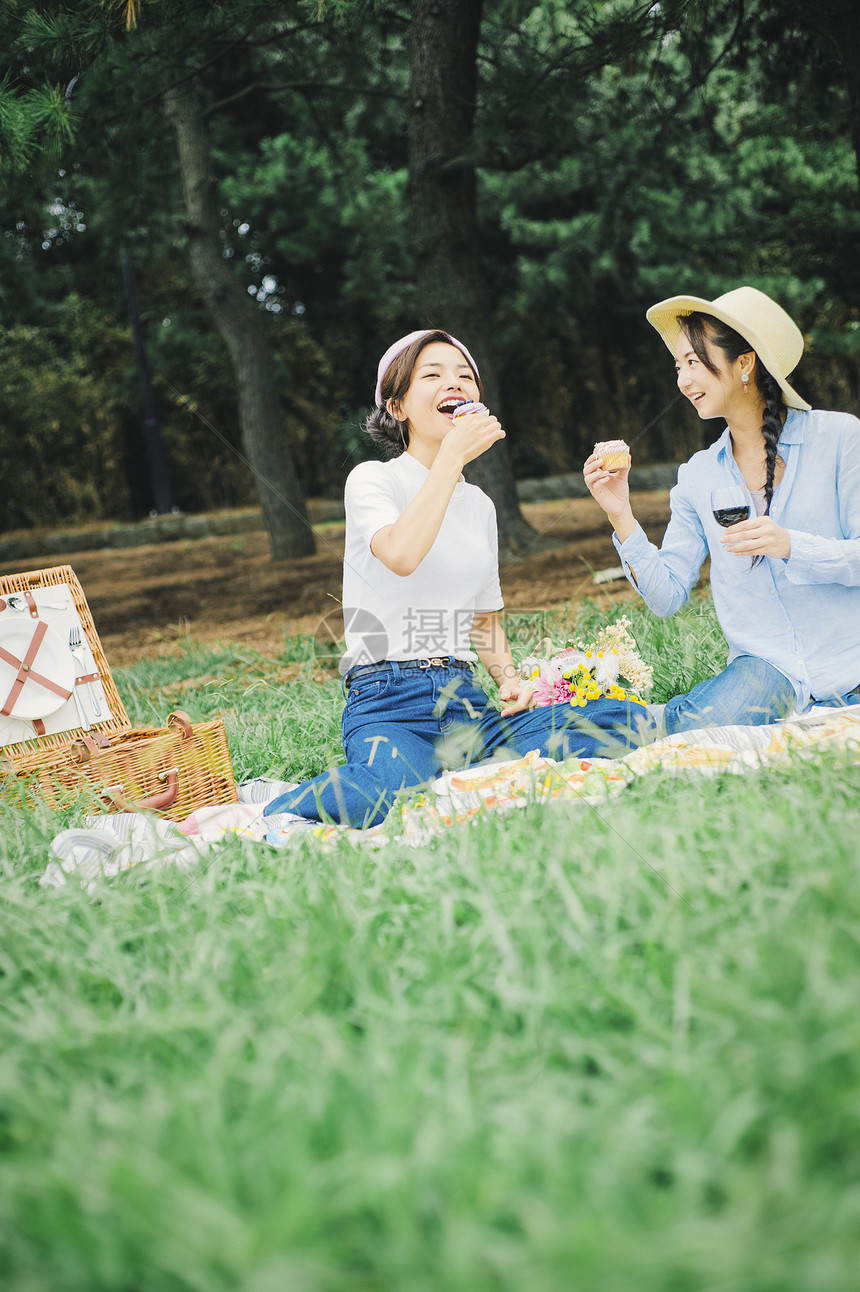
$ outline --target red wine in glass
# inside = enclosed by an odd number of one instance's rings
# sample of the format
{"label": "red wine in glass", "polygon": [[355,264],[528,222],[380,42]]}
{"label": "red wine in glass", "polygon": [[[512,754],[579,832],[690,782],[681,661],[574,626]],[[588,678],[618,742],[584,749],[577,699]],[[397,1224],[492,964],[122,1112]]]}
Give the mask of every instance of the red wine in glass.
{"label": "red wine in glass", "polygon": [[713,511],[714,516],[718,524],[724,527],[728,527],[749,518],[749,507],[747,506],[739,507],[718,508]]}
{"label": "red wine in glass", "polygon": [[750,508],[749,499],[745,489],[739,485],[733,485],[711,491],[711,508],[715,519],[720,526],[727,527],[749,518],[750,514]]}

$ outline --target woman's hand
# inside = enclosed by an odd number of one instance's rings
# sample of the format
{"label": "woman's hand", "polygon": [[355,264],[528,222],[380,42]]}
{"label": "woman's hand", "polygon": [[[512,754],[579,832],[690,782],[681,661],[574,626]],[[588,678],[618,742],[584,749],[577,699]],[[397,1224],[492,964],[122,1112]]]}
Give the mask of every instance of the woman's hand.
{"label": "woman's hand", "polygon": [[532,706],[533,688],[530,684],[518,679],[502,683],[499,687],[499,696],[502,702],[501,716],[505,717],[528,709]]}
{"label": "woman's hand", "polygon": [[505,438],[505,433],[497,418],[490,411],[463,415],[453,419],[452,426],[442,442],[439,452],[441,456],[453,457],[461,468],[484,453],[498,440]]}
{"label": "woman's hand", "polygon": [[383,527],[374,534],[370,545],[372,554],[394,573],[402,577],[412,575],[427,554],[437,537],[453,493],[465,465],[483,453],[505,435],[497,418],[488,412],[463,415],[454,419],[451,427],[442,439],[426,480],[419,491],[393,524]]}
{"label": "woman's hand", "polygon": [[533,687],[518,676],[518,671],[513,661],[509,643],[499,620],[497,612],[476,612],[473,619],[471,638],[473,647],[498,687],[502,707],[501,716],[508,716],[524,711],[531,706]]}
{"label": "woman's hand", "polygon": [[635,530],[636,523],[630,506],[628,478],[630,466],[612,473],[605,471],[602,465],[602,459],[592,453],[586,461],[583,468],[583,475],[586,486],[591,494],[606,513],[612,524],[621,543]]}
{"label": "woman's hand", "polygon": [[727,528],[720,541],[730,551],[739,555],[760,555],[784,559],[790,557],[790,533],[780,526],[769,516],[764,515],[740,522]]}

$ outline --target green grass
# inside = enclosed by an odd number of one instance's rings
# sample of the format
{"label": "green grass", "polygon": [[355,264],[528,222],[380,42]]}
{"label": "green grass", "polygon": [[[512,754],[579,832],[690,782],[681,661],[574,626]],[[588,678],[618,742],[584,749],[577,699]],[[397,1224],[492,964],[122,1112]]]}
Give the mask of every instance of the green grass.
{"label": "green grass", "polygon": [[[365,1292],[677,1292],[845,1292],[856,1287],[860,1225],[858,769],[833,757],[783,770],[685,780],[652,774],[598,810],[561,804],[476,821],[414,851],[396,843],[375,853],[342,843],[324,854],[307,843],[281,851],[234,840],[188,876],[169,869],[130,872],[93,890],[38,888],[50,838],[67,818],[6,803],[0,858],[0,1278],[9,1292]],[[239,773],[312,770],[337,750],[338,684],[283,680],[285,660],[190,648],[183,658],[121,671],[117,681],[135,722],[159,719],[180,701],[198,719],[223,711]],[[719,666],[712,614],[705,602],[643,637],[647,619],[633,621],[641,649],[662,668]]]}

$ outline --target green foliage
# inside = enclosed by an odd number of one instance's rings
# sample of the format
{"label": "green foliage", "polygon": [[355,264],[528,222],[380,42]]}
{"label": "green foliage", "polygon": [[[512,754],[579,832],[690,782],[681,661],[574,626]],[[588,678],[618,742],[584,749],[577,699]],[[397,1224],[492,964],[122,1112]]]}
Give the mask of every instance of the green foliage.
{"label": "green foliage", "polygon": [[4,176],[9,170],[22,169],[31,152],[28,114],[21,98],[10,84],[8,72],[0,83],[0,163]]}
{"label": "green foliage", "polygon": [[[0,306],[10,339],[43,331],[38,369],[19,354],[12,365],[28,375],[29,400],[16,377],[14,423],[38,443],[58,384],[89,383],[69,397],[69,408],[90,408],[100,382],[105,444],[129,444],[139,406],[132,355],[113,352],[126,312],[117,264],[121,246],[133,249],[150,357],[179,506],[187,510],[241,503],[253,498],[253,482],[237,456],[236,398],[222,345],[190,284],[179,176],[159,97],[177,75],[193,75],[208,106],[222,207],[224,253],[267,317],[278,359],[286,428],[306,492],[337,494],[348,467],[371,451],[362,430],[378,353],[390,337],[432,320],[418,319],[407,201],[408,7],[395,3],[268,4],[255,0],[86,3],[0,6],[0,37],[11,53],[0,91],[0,145],[7,212],[0,244]],[[475,135],[465,160],[478,167],[480,245],[509,446],[518,475],[576,470],[593,442],[616,434],[635,441],[638,461],[680,459],[701,446],[702,428],[692,409],[665,413],[673,397],[671,366],[642,318],[650,302],[685,289],[708,297],[745,281],[770,292],[796,316],[809,341],[797,383],[819,406],[860,409],[860,287],[854,251],[860,231],[849,97],[833,49],[768,0],[726,5],[675,0],[653,7],[631,0],[488,0],[483,9]],[[91,488],[87,448],[67,457],[63,505],[102,515],[107,491]],[[113,357],[101,368],[73,329],[59,347],[68,294],[93,302],[105,338],[86,342]],[[109,514],[146,511],[142,457],[129,451]],[[78,434],[92,434],[82,412]]]}
{"label": "green foliage", "polygon": [[[535,114],[550,116],[550,136],[566,112],[575,148],[536,151],[535,160],[516,171],[485,174],[485,210],[497,209],[509,261],[517,267],[504,281],[501,348],[515,352],[528,328],[540,386],[553,392],[544,402],[517,381],[505,391],[514,427],[527,426],[529,434],[513,446],[527,458],[536,431],[551,469],[573,469],[594,441],[612,433],[633,440],[672,395],[671,365],[659,366],[659,354],[641,321],[648,304],[683,290],[709,298],[745,281],[772,294],[790,310],[827,355],[834,333],[849,363],[849,386],[856,385],[857,347],[851,345],[860,283],[853,280],[853,251],[859,232],[856,159],[851,148],[847,96],[832,68],[824,94],[824,66],[801,55],[782,30],[778,79],[762,68],[776,34],[753,23],[750,47],[731,44],[735,15],[711,8],[709,21],[696,25],[687,10],[674,31],[670,22],[633,58],[611,61],[582,80],[564,79],[565,95],[554,71],[532,94]],[[653,460],[685,457],[699,445],[700,425],[685,413],[658,422],[636,449]],[[803,362],[798,379],[820,406],[857,407],[856,399],[845,404],[845,381],[833,383],[833,368],[813,352]],[[692,94],[688,87],[699,60],[716,62],[725,48],[729,54]],[[795,125],[797,99],[817,105],[800,130]],[[505,94],[505,82],[485,96],[489,133],[496,99]]]}
{"label": "green foliage", "polygon": [[128,487],[120,435],[121,407],[105,400],[110,379],[116,376],[117,352],[126,342],[123,332],[94,305],[74,295],[67,300],[66,329],[19,326],[0,332],[0,365],[3,371],[2,415],[0,419],[0,455],[10,467],[14,488],[5,487],[0,505],[0,523],[5,530],[48,524],[75,517],[121,514],[127,507]]}

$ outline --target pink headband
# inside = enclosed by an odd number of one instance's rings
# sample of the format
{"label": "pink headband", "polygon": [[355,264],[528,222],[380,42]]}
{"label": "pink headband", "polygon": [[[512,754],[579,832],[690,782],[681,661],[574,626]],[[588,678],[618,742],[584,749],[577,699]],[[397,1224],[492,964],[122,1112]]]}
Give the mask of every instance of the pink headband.
{"label": "pink headband", "polygon": [[[379,362],[375,395],[375,405],[382,405],[382,382],[387,371],[394,359],[419,338],[430,335],[439,329],[425,329],[412,332],[398,340],[387,349]],[[477,365],[465,345],[452,336],[446,335],[449,342],[461,351],[478,378],[479,375]]]}

